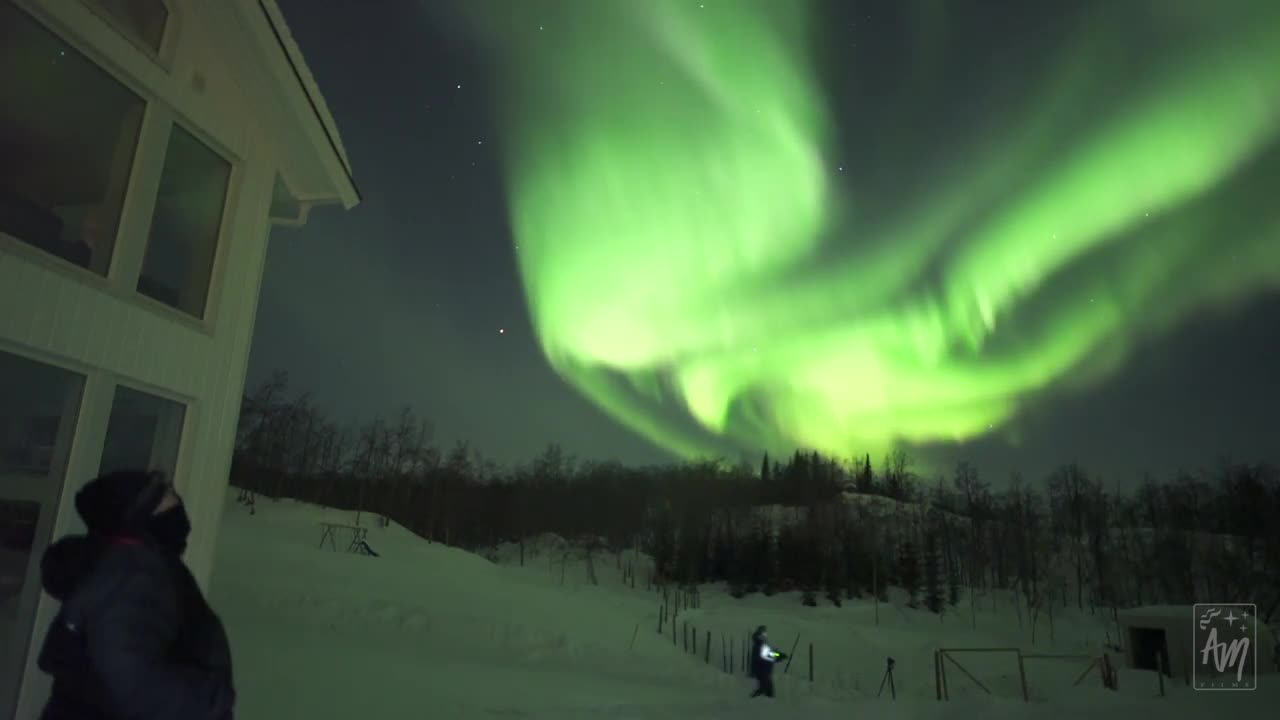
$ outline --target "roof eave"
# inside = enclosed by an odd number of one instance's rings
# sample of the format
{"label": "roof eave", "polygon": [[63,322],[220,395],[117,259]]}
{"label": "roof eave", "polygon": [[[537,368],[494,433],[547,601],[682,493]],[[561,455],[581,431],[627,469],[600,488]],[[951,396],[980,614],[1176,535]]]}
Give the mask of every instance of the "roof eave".
{"label": "roof eave", "polygon": [[296,121],[324,176],[326,190],[323,197],[308,196],[307,201],[316,204],[340,203],[346,210],[355,207],[362,199],[335,121],[275,0],[237,0],[236,5],[254,36],[254,40],[268,60],[268,74],[279,92],[278,96],[288,107],[288,115]]}

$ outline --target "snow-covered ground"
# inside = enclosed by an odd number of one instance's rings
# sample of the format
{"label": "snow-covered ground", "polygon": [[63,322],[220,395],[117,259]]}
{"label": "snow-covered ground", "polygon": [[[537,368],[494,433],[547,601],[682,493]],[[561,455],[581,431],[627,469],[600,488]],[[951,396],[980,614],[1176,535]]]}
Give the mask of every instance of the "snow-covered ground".
{"label": "snow-covered ground", "polygon": [[[599,553],[592,559],[599,585],[588,583],[585,562],[544,541],[526,546],[525,567],[519,567],[515,547],[496,549],[497,564],[479,556],[425,541],[397,526],[369,528],[368,541],[381,557],[352,554],[318,547],[321,521],[351,524],[354,514],[261,498],[252,517],[231,493],[222,528],[210,599],[227,624],[236,660],[239,720],[297,717],[313,720],[363,718],[742,718],[1011,718],[1117,720],[1144,716],[1164,720],[1272,717],[1280,697],[1280,676],[1264,676],[1256,692],[1197,693],[1170,683],[1167,697],[1157,697],[1157,679],[1152,672],[1120,669],[1120,693],[1103,690],[1096,670],[1078,687],[1071,687],[1087,660],[1028,660],[1026,670],[1033,703],[1022,702],[1014,655],[957,655],[957,659],[994,694],[989,697],[953,667],[947,668],[952,701],[935,701],[933,648],[1020,647],[1029,653],[1098,654],[1105,627],[1101,619],[1068,612],[1055,614],[1053,647],[1043,618],[1033,648],[1025,616],[1021,626],[1009,600],[980,599],[974,630],[967,602],[945,617],[881,603],[878,615],[870,601],[847,601],[844,607],[803,608],[794,594],[733,600],[716,587],[703,587],[701,608],[681,611],[677,622],[697,628],[697,657],[656,633],[661,596],[644,589],[645,568],[639,567],[635,591],[623,583],[616,556]],[[772,641],[786,652],[799,637],[789,673],[779,673],[777,700],[750,700],[751,680],[722,672],[722,645],[732,638],[736,653],[752,627],[768,625]],[[898,698],[876,697],[888,656],[895,657]],[[814,646],[814,683],[809,683],[808,643]],[[705,663],[706,632],[712,635],[710,665]]]}

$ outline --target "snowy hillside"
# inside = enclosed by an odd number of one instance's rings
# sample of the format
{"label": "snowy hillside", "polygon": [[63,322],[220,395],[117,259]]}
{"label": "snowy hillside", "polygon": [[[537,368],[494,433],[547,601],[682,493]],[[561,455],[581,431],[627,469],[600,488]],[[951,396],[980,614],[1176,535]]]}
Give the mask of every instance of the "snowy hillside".
{"label": "snowy hillside", "polygon": [[[255,516],[230,499],[221,531],[211,601],[227,623],[235,654],[240,720],[299,717],[311,720],[370,718],[723,718],[1079,718],[1129,720],[1138,713],[1156,713],[1165,720],[1231,713],[1236,720],[1268,716],[1280,696],[1276,682],[1252,693],[1197,693],[1175,686],[1161,699],[1152,672],[1120,670],[1120,693],[1103,690],[1095,671],[1077,688],[1070,687],[1086,661],[1038,660],[1026,663],[1033,703],[1022,703],[1013,655],[957,657],[996,697],[989,697],[955,670],[948,671],[952,702],[935,701],[933,650],[937,647],[1021,647],[1028,651],[1095,655],[1104,630],[1098,619],[1067,614],[1056,620],[1057,647],[1032,646],[1009,605],[978,610],[976,631],[966,610],[942,617],[881,603],[858,601],[835,607],[804,608],[793,594],[733,600],[716,588],[703,587],[701,608],[680,611],[678,644],[668,632],[656,634],[661,596],[645,590],[642,570],[634,590],[623,584],[616,556],[599,553],[592,558],[599,585],[589,584],[583,558],[547,542],[527,544],[524,568],[511,547],[498,550],[498,562],[422,540],[399,526],[369,528],[368,543],[381,557],[341,553],[351,536],[337,536],[337,552],[318,548],[321,522],[352,524],[354,515],[286,501],[259,500]],[[785,651],[799,638],[790,672],[779,675],[778,700],[749,700],[750,680],[722,672],[722,645],[740,653],[742,638],[758,624],[768,624],[773,642]],[[876,698],[887,656],[895,657],[898,699]],[[682,651],[684,623],[697,628],[698,656]],[[814,647],[814,682],[809,682],[808,644]],[[709,665],[705,648],[708,631],[712,639]],[[623,562],[644,560],[626,553]]]}

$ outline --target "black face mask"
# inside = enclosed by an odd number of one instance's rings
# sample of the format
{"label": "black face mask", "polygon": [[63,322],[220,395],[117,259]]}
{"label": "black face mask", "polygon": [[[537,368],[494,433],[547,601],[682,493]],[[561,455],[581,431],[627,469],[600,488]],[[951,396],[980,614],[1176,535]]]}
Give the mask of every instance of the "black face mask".
{"label": "black face mask", "polygon": [[147,529],[152,539],[163,548],[180,555],[185,551],[191,528],[191,524],[184,505],[180,503],[161,513],[151,516],[148,521]]}

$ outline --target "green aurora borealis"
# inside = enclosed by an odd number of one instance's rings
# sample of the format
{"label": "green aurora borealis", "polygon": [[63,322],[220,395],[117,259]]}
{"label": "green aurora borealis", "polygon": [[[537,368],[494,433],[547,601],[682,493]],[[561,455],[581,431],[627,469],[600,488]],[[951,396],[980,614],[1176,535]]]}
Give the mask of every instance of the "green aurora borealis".
{"label": "green aurora borealis", "polygon": [[[1198,312],[1237,304],[1280,282],[1280,1],[1249,0],[1215,3],[1151,0],[1087,4],[1039,51],[1037,80],[974,128],[962,123],[949,130],[941,87],[963,79],[964,68],[946,42],[947,13],[960,14],[967,3],[917,2],[936,30],[902,39],[900,71],[908,91],[873,99],[865,115],[833,100],[833,86],[866,70],[825,66],[818,58],[825,29],[814,6],[795,0],[558,0],[469,3],[472,21],[496,52],[512,228],[532,319],[547,359],[562,376],[621,422],[682,456],[807,447],[840,456],[969,440],[1001,429],[1048,388],[1103,379],[1121,367],[1136,343],[1161,336]],[[873,156],[900,158],[919,181],[889,193],[863,192],[877,183]],[[930,123],[894,121],[920,111],[934,114]],[[879,145],[893,149],[878,156],[856,150]]]}

